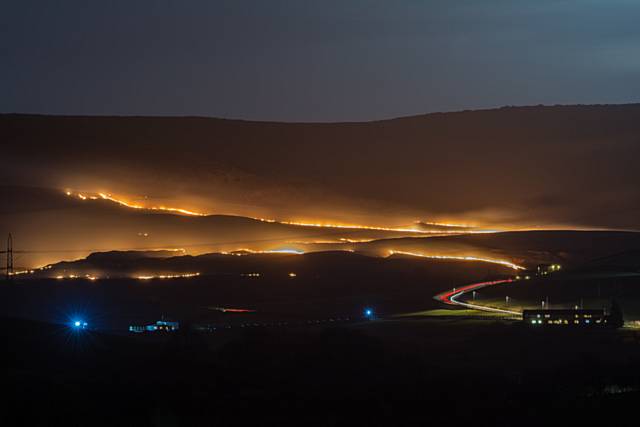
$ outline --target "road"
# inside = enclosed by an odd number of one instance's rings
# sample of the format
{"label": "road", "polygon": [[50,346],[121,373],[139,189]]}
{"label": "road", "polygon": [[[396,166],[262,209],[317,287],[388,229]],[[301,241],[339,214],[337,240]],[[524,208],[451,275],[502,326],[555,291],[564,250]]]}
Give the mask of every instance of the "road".
{"label": "road", "polygon": [[459,301],[458,298],[467,293],[490,286],[504,284],[513,282],[513,279],[505,279],[501,280],[480,282],[463,286],[459,288],[455,288],[449,291],[444,292],[435,296],[434,299],[449,305],[454,305],[470,309],[489,312],[520,316],[522,313],[517,311],[502,309],[474,304]]}

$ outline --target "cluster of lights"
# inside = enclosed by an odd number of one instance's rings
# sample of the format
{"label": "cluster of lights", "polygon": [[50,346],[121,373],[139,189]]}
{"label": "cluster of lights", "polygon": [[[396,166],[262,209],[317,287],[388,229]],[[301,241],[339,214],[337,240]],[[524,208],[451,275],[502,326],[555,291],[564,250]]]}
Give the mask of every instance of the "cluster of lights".
{"label": "cluster of lights", "polygon": [[195,276],[200,276],[200,275],[199,271],[198,273],[186,273],[182,274],[164,275],[144,275],[136,276],[135,278],[139,280],[165,279],[188,278],[197,277]]}
{"label": "cluster of lights", "polygon": [[12,276],[28,274],[33,274],[37,271],[43,271],[51,269],[54,266],[50,265],[45,265],[47,266],[40,267],[33,269],[28,269],[11,272],[9,272],[9,275]]}
{"label": "cluster of lights", "polygon": [[260,277],[260,273],[245,273],[241,274],[241,276],[246,277]]}
{"label": "cluster of lights", "polygon": [[68,275],[59,275],[55,276],[55,279],[59,280],[68,279],[86,279],[92,281],[94,281],[98,279],[98,278],[99,277],[88,274],[83,275],[85,276],[80,276],[72,274]]}
{"label": "cluster of lights", "polygon": [[32,274],[36,271],[34,270],[21,270],[17,271],[9,272],[9,276],[14,276],[28,274]]}
{"label": "cluster of lights", "polygon": [[439,255],[430,255],[410,252],[402,251],[390,250],[388,255],[393,255],[395,254],[411,256],[434,259],[452,260],[471,261],[483,262],[497,264],[505,266],[511,268],[515,270],[525,270],[524,267],[508,261],[470,256]]}

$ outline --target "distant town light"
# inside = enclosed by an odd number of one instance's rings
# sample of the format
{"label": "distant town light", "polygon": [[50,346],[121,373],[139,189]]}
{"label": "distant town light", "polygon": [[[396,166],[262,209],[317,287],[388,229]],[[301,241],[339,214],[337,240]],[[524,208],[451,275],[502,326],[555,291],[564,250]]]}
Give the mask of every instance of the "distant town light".
{"label": "distant town light", "polygon": [[89,324],[85,321],[81,320],[76,320],[72,322],[72,327],[75,329],[87,329],[88,325]]}
{"label": "distant town light", "polygon": [[129,326],[129,331],[133,333],[159,332],[176,332],[179,328],[179,322],[171,321],[160,320],[155,322],[155,324],[145,325],[133,325]]}

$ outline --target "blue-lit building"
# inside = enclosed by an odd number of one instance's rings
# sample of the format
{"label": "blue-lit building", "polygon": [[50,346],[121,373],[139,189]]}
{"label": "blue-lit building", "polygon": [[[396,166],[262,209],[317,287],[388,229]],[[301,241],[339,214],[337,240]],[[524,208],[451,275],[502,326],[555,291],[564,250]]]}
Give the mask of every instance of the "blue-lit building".
{"label": "blue-lit building", "polygon": [[179,322],[160,320],[155,323],[150,325],[133,325],[129,326],[129,331],[133,333],[158,332],[173,332],[179,330]]}

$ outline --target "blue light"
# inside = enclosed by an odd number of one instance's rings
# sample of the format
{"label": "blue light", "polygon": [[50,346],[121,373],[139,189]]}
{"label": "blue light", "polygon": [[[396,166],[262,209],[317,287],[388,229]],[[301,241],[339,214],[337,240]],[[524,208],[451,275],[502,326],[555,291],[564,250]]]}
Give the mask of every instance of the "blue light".
{"label": "blue light", "polygon": [[88,325],[89,324],[85,321],[81,320],[76,320],[72,322],[72,327],[75,329],[87,329]]}
{"label": "blue light", "polygon": [[366,317],[371,317],[373,314],[373,310],[369,308],[365,309],[364,313]]}

